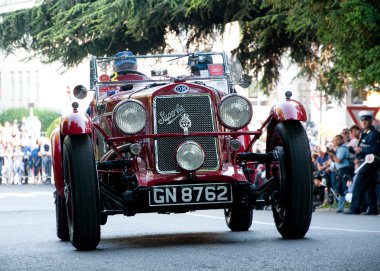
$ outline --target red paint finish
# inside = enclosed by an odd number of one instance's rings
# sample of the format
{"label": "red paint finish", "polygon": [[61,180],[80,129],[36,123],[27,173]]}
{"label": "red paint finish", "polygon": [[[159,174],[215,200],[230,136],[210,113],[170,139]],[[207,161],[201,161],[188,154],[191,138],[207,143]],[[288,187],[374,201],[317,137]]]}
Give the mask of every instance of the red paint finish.
{"label": "red paint finish", "polygon": [[285,101],[281,102],[276,105],[271,109],[271,113],[275,118],[278,121],[292,120],[307,121],[307,115],[303,105],[298,102],[290,99]]}
{"label": "red paint finish", "polygon": [[64,188],[63,169],[62,152],[61,139],[61,135],[59,130],[58,128],[53,131],[51,138],[52,154],[52,161],[54,178],[56,190],[58,194],[60,197],[64,197]]}
{"label": "red paint finish", "polygon": [[62,117],[62,118],[60,126],[60,132],[64,135],[90,134],[92,133],[93,129],[92,121],[88,115],[84,113],[77,112],[76,113],[74,109],[74,112],[66,115]]}
{"label": "red paint finish", "polygon": [[115,81],[122,81],[139,80],[149,80],[150,78],[146,76],[135,74],[127,74],[123,75],[121,74],[119,75],[118,75]]}
{"label": "red paint finish", "polygon": [[[220,170],[207,172],[197,172],[195,175],[194,183],[203,183],[219,181],[218,182],[234,183],[237,181],[247,181],[240,166],[228,164],[224,164]],[[139,186],[145,186],[149,187],[158,185],[171,184],[175,184],[172,182],[188,181],[188,173],[166,174],[161,174],[155,171],[151,170],[142,170],[135,173],[138,180]]]}
{"label": "red paint finish", "polygon": [[64,183],[63,172],[62,147],[64,136],[68,135],[87,134],[91,134],[93,130],[92,122],[90,118],[87,114],[83,113],[79,113],[77,110],[73,110],[73,112],[62,117],[60,127],[55,130],[51,136],[52,154],[53,173],[54,175],[55,185],[57,192],[60,197],[64,197]]}

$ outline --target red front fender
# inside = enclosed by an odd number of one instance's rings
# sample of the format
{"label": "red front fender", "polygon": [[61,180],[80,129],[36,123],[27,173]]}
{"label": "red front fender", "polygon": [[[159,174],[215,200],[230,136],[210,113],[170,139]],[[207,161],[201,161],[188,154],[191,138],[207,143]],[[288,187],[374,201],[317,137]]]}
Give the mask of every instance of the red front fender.
{"label": "red front fender", "polygon": [[63,116],[61,120],[60,127],[53,131],[51,138],[53,172],[54,176],[56,191],[60,197],[64,197],[64,189],[63,166],[63,158],[62,147],[63,141],[65,136],[70,135],[91,134],[93,130],[93,127],[91,119],[88,115],[84,113],[80,113],[74,109],[72,113]]}
{"label": "red front fender", "polygon": [[61,120],[60,129],[61,134],[66,135],[91,134],[93,130],[93,127],[91,119],[86,113],[81,113],[75,110],[74,111],[74,112],[63,116]]}
{"label": "red front fender", "polygon": [[267,129],[267,133],[266,148],[268,152],[269,146],[271,142],[272,138],[273,130],[279,122],[288,121],[307,121],[307,115],[305,110],[302,104],[297,101],[290,99],[286,99],[285,101],[281,102],[276,105],[272,107],[270,114],[272,118],[269,123]]}
{"label": "red front fender", "polygon": [[307,121],[307,115],[305,110],[302,104],[301,104],[297,101],[290,99],[286,99],[288,100],[283,101],[272,107],[271,111],[271,115],[278,121],[292,120]]}

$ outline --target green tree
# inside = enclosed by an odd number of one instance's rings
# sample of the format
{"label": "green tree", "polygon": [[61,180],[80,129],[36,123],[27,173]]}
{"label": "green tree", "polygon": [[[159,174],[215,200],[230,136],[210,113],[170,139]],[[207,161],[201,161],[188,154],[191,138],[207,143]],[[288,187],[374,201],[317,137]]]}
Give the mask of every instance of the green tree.
{"label": "green tree", "polygon": [[59,117],[57,118],[53,121],[51,123],[49,127],[47,128],[46,133],[46,137],[49,138],[51,137],[52,133],[59,125],[61,121],[61,118]]}
{"label": "green tree", "polygon": [[[10,122],[12,124],[15,119],[19,121],[24,117],[28,117],[30,113],[29,109],[27,108],[11,108],[4,111],[0,114],[0,122],[2,125],[6,121]],[[38,117],[41,123],[41,131],[46,131],[53,121],[61,115],[59,112],[57,112],[45,109],[34,109],[33,111],[33,115]]]}
{"label": "green tree", "polygon": [[47,62],[59,61],[68,67],[75,66],[89,54],[96,55],[109,55],[126,48],[139,53],[170,51],[164,35],[170,32],[187,34],[187,45],[209,40],[215,32],[223,30],[227,23],[239,21],[241,36],[240,44],[234,52],[245,64],[246,69],[252,69],[261,82],[263,89],[270,90],[278,80],[282,56],[288,56],[295,63],[301,65],[304,73],[318,80],[320,89],[331,96],[341,98],[349,86],[361,92],[365,88],[373,88],[377,90],[380,76],[380,65],[378,60],[380,56],[380,2],[376,0],[305,0],[301,1],[289,0],[102,0],[95,1],[82,0],[44,0],[40,5],[30,9],[16,11],[3,15],[0,21],[0,49],[10,52],[17,48],[24,48],[43,58]]}

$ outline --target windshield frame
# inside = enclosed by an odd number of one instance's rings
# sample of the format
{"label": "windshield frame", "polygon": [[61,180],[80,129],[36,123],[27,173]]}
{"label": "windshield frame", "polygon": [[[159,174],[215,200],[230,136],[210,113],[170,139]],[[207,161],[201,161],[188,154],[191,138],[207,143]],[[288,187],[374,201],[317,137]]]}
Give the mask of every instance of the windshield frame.
{"label": "windshield frame", "polygon": [[225,81],[227,94],[231,93],[231,86],[236,83],[232,81],[231,70],[231,66],[226,53],[222,51],[223,52],[198,52],[174,54],[163,54],[141,55],[132,56],[133,58],[140,59],[147,59],[154,58],[158,59],[163,58],[168,58],[168,62],[174,61],[183,58],[187,58],[192,55],[195,54],[207,56],[208,55],[219,55],[222,63],[215,63],[223,65],[223,75],[211,76],[196,76],[192,75],[174,76],[168,76],[157,78],[152,78],[141,80],[133,80],[111,81],[111,79],[104,81],[100,81],[100,77],[106,69],[104,67],[102,72],[98,71],[102,62],[106,62],[108,66],[116,59],[121,59],[113,56],[109,57],[97,57],[93,56],[90,61],[90,90],[95,91],[96,102],[98,105],[100,88],[104,87],[117,86],[121,87],[121,86],[129,84],[144,84],[149,85],[157,83],[165,83],[182,82],[184,81],[192,83],[197,82],[203,82],[207,85],[205,82],[218,81]]}

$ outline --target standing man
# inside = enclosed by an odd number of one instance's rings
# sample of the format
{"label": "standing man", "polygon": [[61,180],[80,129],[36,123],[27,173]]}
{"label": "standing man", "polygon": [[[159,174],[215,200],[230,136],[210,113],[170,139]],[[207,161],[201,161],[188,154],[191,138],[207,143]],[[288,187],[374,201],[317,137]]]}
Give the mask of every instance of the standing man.
{"label": "standing man", "polygon": [[45,184],[51,184],[51,166],[52,168],[51,148],[48,140],[46,138],[45,143],[42,144],[40,149],[42,160],[42,167],[43,173],[45,176],[46,177]]}
{"label": "standing man", "polygon": [[359,126],[355,125],[352,125],[350,129],[350,135],[351,139],[347,145],[348,149],[349,147],[350,155],[350,162],[352,165],[350,166],[354,166],[354,169],[357,169],[359,167],[360,161],[356,159],[355,158],[355,153],[354,148],[358,146],[358,143],[360,138],[361,130]]}
{"label": "standing man", "polygon": [[326,150],[326,148],[321,146],[318,151],[317,166],[318,172],[321,173],[323,178],[325,178],[327,187],[330,188],[332,187],[335,188],[335,174],[336,173],[331,170],[331,164],[332,164],[329,156]]}
{"label": "standing man", "polygon": [[339,195],[338,205],[338,209],[337,213],[342,213],[344,210],[345,196],[344,194],[347,189],[346,184],[346,180],[342,177],[346,175],[351,177],[352,172],[351,172],[349,159],[350,155],[348,148],[344,144],[344,136],[340,134],[335,136],[333,141],[334,145],[335,152],[333,152],[333,158],[337,171],[337,176],[335,189]]}
{"label": "standing man", "polygon": [[359,141],[358,146],[354,148],[357,158],[363,163],[367,154],[374,154],[376,158],[374,162],[363,166],[357,174],[353,191],[353,195],[350,210],[347,214],[360,214],[360,206],[367,193],[367,202],[368,208],[366,214],[369,215],[377,215],[379,214],[377,206],[376,189],[377,170],[380,153],[380,133],[376,130],[372,124],[373,118],[373,114],[368,111],[360,111],[359,114],[363,128]]}

